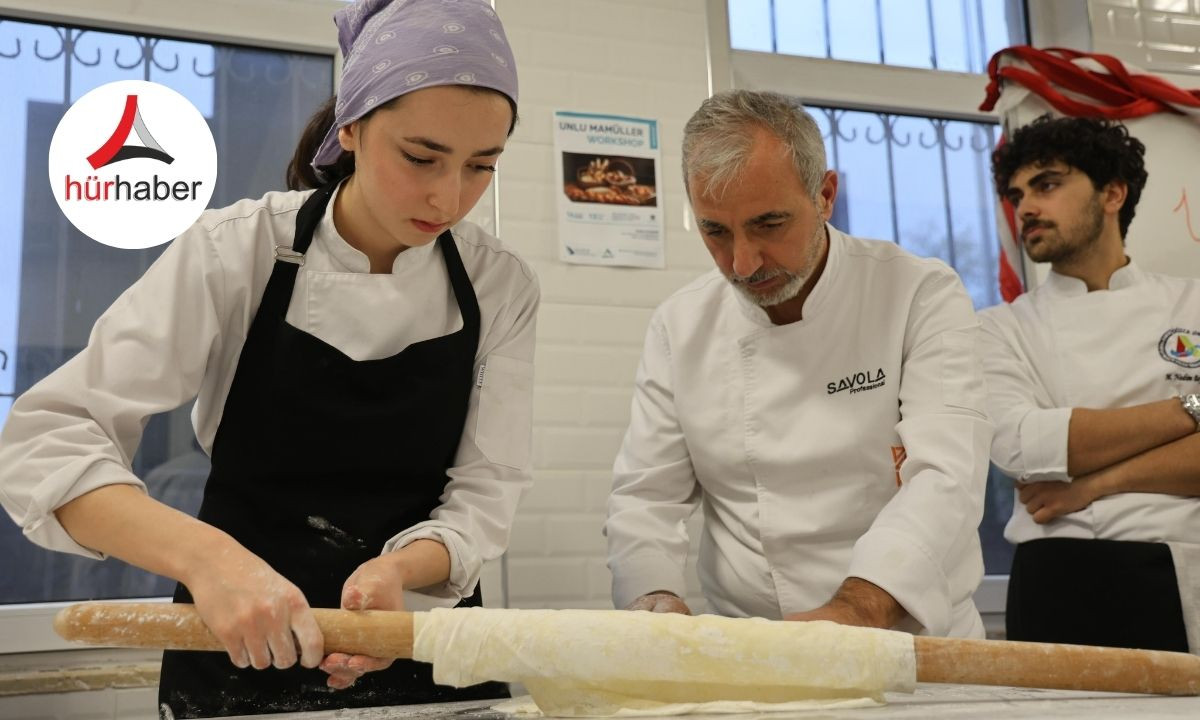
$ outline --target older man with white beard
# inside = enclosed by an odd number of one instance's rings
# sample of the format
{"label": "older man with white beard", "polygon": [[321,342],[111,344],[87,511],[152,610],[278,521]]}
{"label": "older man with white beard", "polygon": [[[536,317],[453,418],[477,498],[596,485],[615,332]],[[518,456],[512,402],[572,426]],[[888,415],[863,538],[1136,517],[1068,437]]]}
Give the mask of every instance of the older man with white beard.
{"label": "older man with white beard", "polygon": [[616,607],[685,613],[686,518],[700,505],[705,520],[699,555],[699,577],[710,610],[724,615],[831,621],[938,635],[983,637],[983,627],[972,597],[983,571],[978,535],[992,427],[984,414],[983,372],[976,354],[978,323],[958,276],[940,261],[915,257],[894,244],[851,237],[828,225],[839,185],[836,173],[827,169],[820,131],[799,103],[776,93],[733,91],[706,100],[686,126],[683,148],[685,182],[702,237],[718,268],[671,295],[652,316],[637,377],[630,425],[616,460],[606,528]]}

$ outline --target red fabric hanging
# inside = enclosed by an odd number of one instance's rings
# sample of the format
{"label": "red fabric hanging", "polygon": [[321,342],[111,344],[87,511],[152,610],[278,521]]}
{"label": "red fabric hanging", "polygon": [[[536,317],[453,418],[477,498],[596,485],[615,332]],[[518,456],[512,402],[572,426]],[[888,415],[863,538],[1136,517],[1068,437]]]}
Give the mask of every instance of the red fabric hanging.
{"label": "red fabric hanging", "polygon": [[[1129,73],[1122,63],[1112,56],[1060,48],[1041,50],[1022,45],[1004,49],[993,55],[988,64],[989,81],[981,110],[991,110],[999,99],[1002,79],[1017,82],[1041,96],[1057,110],[1065,115],[1099,117],[1118,120],[1136,118],[1159,112],[1182,112],[1186,109],[1200,110],[1200,90],[1183,90],[1155,76]],[[1001,56],[1008,54],[1024,62],[1033,70],[1010,66],[1000,66]],[[1109,72],[1102,73],[1082,67],[1072,61],[1090,58]],[[1092,98],[1094,103],[1066,97],[1057,87]]]}
{"label": "red fabric hanging", "polygon": [[[1017,273],[1008,258],[1008,252],[1002,243],[999,259],[998,279],[1001,296],[1005,302],[1011,302],[1025,291],[1023,281]],[[1013,208],[1010,202],[1006,199],[1001,200],[1005,222],[1011,237],[1016,238],[1019,232]],[[1021,257],[1018,251],[1017,258]]]}

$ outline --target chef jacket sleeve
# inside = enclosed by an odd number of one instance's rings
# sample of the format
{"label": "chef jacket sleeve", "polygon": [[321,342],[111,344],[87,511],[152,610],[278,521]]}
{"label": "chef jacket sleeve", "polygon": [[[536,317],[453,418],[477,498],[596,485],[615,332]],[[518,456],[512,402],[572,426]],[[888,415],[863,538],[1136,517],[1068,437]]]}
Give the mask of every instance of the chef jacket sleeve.
{"label": "chef jacket sleeve", "polygon": [[450,555],[450,576],[445,583],[405,592],[405,606],[409,611],[452,606],[475,591],[484,563],[500,557],[507,547],[514,518],[521,496],[532,483],[532,437],[533,359],[540,290],[533,272],[522,264],[517,272],[526,272],[528,282],[516,293],[482,339],[463,431],[453,466],[447,472],[449,480],[430,518],[391,538],[384,546],[384,553],[399,549],[421,538],[441,541]]}
{"label": "chef jacket sleeve", "polygon": [[197,395],[209,360],[220,357],[220,322],[224,280],[218,257],[205,229],[198,223],[173,242],[134,285],[125,291],[95,323],[85,348],[15,400],[0,436],[0,502],[28,539],[50,549],[101,559],[106,556],[76,543],[57,520],[53,511],[76,498],[105,485],[130,484],[145,491],[145,485],[129,468],[149,416],[176,408]]}
{"label": "chef jacket sleeve", "polygon": [[1072,409],[1055,407],[1048,391],[1040,380],[1035,365],[1018,340],[1016,317],[1009,307],[996,307],[981,313],[981,345],[988,395],[988,412],[996,427],[991,450],[991,460],[1007,475],[1026,482],[1071,480],[1067,473],[1069,425]]}
{"label": "chef jacket sleeve", "polygon": [[614,479],[604,531],[608,541],[609,566],[613,577],[613,603],[621,609],[641,595],[654,590],[666,590],[682,597],[686,591],[684,571],[689,547],[686,522],[699,502],[700,492],[682,429],[677,417],[672,386],[670,349],[659,313],[655,313],[648,330],[642,357],[636,376],[630,423],[614,465]]}
{"label": "chef jacket sleeve", "polygon": [[976,346],[978,323],[968,297],[956,275],[946,267],[926,277],[914,296],[906,325],[900,387],[900,422],[895,427],[908,456],[901,468],[901,487],[855,544],[848,576],[864,578],[889,592],[930,635],[944,635],[951,629],[951,607],[969,597],[983,573],[976,532],[981,519],[992,427],[986,416],[983,373]]}

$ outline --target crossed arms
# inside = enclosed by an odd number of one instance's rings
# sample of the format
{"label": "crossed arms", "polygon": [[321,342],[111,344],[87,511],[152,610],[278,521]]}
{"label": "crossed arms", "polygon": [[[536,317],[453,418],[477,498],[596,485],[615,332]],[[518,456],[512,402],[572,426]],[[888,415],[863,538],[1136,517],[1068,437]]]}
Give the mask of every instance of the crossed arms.
{"label": "crossed arms", "polygon": [[1200,439],[1196,424],[1175,397],[1124,407],[1100,409],[1056,407],[1035,364],[1005,332],[1001,323],[984,313],[981,338],[991,413],[996,429],[992,460],[1006,473],[1017,479],[1019,500],[1038,524],[1086,508],[1102,496],[1132,492],[1200,496]]}

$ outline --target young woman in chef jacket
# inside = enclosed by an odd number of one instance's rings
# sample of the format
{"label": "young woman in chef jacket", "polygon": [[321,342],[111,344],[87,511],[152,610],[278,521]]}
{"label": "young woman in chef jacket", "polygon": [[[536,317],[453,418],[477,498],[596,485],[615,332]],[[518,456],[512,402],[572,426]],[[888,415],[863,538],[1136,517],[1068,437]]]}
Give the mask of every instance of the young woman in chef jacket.
{"label": "young woman in chef jacket", "polygon": [[[310,123],[288,175],[293,190],[207,212],[97,321],[86,349],[15,402],[0,441],[0,501],[32,540],[50,548],[101,558],[110,555],[179,581],[175,600],[193,603],[228,653],[168,652],[164,655],[159,702],[178,718],[497,697],[507,691],[495,683],[458,690],[433,685],[427,665],[325,652],[311,607],[398,609],[415,603],[477,605],[480,564],[502,553],[519,496],[528,485],[533,341],[539,287],[531,271],[517,256],[463,218],[485,191],[516,118],[517,80],[513,58],[497,15],[484,0],[360,0],[335,15],[345,62],[338,96]],[[196,398],[192,421],[213,462],[198,519],[151,500],[128,466],[147,418]]]}

